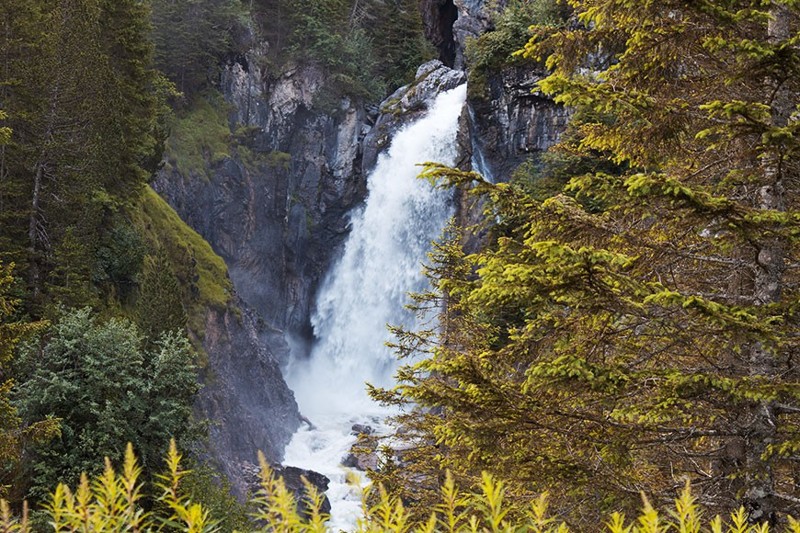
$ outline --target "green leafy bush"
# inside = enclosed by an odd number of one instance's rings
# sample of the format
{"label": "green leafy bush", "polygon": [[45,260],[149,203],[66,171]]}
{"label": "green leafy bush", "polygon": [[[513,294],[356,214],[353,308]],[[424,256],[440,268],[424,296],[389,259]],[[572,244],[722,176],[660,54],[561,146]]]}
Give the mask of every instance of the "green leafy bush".
{"label": "green leafy bush", "polygon": [[15,401],[24,422],[58,418],[61,433],[55,438],[32,448],[29,464],[30,496],[43,499],[58,480],[75,482],[83,472],[95,472],[103,456],[120,458],[127,442],[133,442],[143,455],[143,463],[149,475],[156,471],[171,436],[193,440],[197,429],[192,421],[192,405],[198,388],[194,361],[195,355],[186,337],[170,332],[161,335],[151,347],[144,347],[143,337],[134,324],[124,319],[98,320],[88,308],[68,312],[42,334],[38,340],[24,345],[19,354],[20,382]]}

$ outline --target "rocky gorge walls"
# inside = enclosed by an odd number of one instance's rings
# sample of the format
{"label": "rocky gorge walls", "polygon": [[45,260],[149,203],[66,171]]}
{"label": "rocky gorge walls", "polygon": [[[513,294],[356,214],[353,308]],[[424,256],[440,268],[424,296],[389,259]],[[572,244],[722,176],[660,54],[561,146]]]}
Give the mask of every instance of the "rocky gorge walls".
{"label": "rocky gorge walls", "polygon": [[[236,293],[234,306],[207,311],[203,346],[209,357],[198,412],[211,419],[210,454],[242,492],[247,463],[254,462],[256,450],[261,448],[271,462],[279,462],[291,435],[303,422],[294,399],[280,372],[293,358],[308,355],[315,339],[311,321],[316,294],[333,261],[339,256],[349,229],[349,212],[362,203],[367,193],[366,177],[396,131],[426,111],[426,103],[434,96],[466,81],[471,67],[465,51],[468,41],[492,30],[493,10],[503,10],[505,2],[482,0],[420,0],[427,35],[441,57],[418,68],[416,79],[377,105],[362,104],[344,97],[332,104],[321,96],[326,74],[314,64],[291,64],[276,70],[266,58],[267,43],[255,43],[248,52],[224,65],[214,95],[209,95],[186,114],[173,131],[164,165],[152,187],[224,258]],[[543,73],[524,66],[489,71],[482,91],[468,91],[469,112],[461,113],[457,166],[470,168],[478,150],[485,165],[498,179],[507,179],[514,167],[555,143],[566,123],[567,111],[546,98],[530,92]]]}
{"label": "rocky gorge walls", "polygon": [[[285,445],[302,421],[297,405],[282,376],[280,367],[290,360],[289,340],[301,346],[311,338],[310,307],[316,287],[347,231],[347,212],[365,196],[360,170],[360,140],[366,132],[368,113],[343,99],[338,109],[314,110],[315,98],[321,86],[323,73],[312,65],[289,68],[278,76],[267,76],[261,66],[263,58],[256,48],[240,59],[225,66],[218,87],[220,94],[206,97],[176,123],[163,167],[152,187],[201,235],[224,260],[236,293],[235,301],[225,309],[207,310],[202,345],[209,358],[197,407],[201,416],[210,419],[209,457],[222,468],[239,494],[246,493],[247,475],[260,449],[271,463],[280,463]],[[186,156],[194,151],[201,156],[201,165]]]}
{"label": "rocky gorge walls", "polygon": [[311,65],[288,69],[275,79],[269,79],[259,66],[261,55],[254,49],[244,58],[225,67],[220,82],[230,139],[227,153],[216,161],[210,161],[205,177],[185,172],[179,167],[167,165],[154,186],[190,225],[209,241],[228,266],[234,285],[244,301],[258,312],[269,325],[302,337],[310,335],[308,320],[308,303],[336,245],[346,232],[346,214],[364,195],[364,186],[359,167],[360,155],[359,140],[365,134],[366,111],[343,99],[339,108],[322,112],[314,109],[314,100],[322,84],[323,72]]}
{"label": "rocky gorge walls", "polygon": [[567,126],[569,111],[535,90],[536,83],[544,77],[544,71],[517,66],[502,69],[487,76],[485,93],[470,97],[470,106],[472,110],[474,138],[489,166],[493,175],[507,178],[518,165],[531,158],[535,159],[556,143]]}
{"label": "rocky gorge walls", "polygon": [[288,349],[281,333],[265,325],[255,312],[237,298],[225,309],[209,309],[206,314],[203,346],[209,358],[207,367],[201,371],[203,386],[196,407],[201,416],[210,420],[208,450],[211,460],[228,478],[235,493],[244,497],[252,487],[246,473],[257,468],[256,451],[260,449],[271,462],[277,463],[281,460],[285,446],[302,421],[294,397],[282,377],[278,359],[286,357]]}
{"label": "rocky gorge walls", "polygon": [[[426,36],[439,50],[440,59],[448,66],[469,72],[471,86],[468,95],[468,104],[471,110],[471,134],[476,148],[480,149],[493,174],[507,178],[518,165],[530,157],[536,157],[557,142],[567,123],[569,111],[535,90],[536,83],[545,76],[545,68],[530,61],[521,67],[503,57],[493,68],[483,69],[479,76],[473,76],[479,67],[469,60],[468,47],[474,46],[480,37],[496,30],[496,22],[512,2],[504,0],[420,0]],[[521,48],[525,41],[516,44]]]}

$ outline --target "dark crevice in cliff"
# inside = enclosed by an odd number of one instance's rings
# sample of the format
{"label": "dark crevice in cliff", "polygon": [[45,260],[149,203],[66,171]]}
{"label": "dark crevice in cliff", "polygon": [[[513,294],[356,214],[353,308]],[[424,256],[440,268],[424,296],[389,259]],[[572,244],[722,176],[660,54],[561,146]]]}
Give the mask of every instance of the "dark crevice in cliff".
{"label": "dark crevice in cliff", "polygon": [[454,35],[453,26],[458,17],[458,9],[452,0],[422,0],[421,6],[425,23],[425,32],[428,39],[439,51],[439,59],[447,66],[452,68],[455,64],[457,48]]}

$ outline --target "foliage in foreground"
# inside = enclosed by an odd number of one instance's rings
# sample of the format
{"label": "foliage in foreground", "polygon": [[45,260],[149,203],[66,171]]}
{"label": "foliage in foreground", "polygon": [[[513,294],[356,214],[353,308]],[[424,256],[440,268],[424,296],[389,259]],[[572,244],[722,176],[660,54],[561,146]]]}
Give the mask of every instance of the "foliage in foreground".
{"label": "foliage in foreground", "polygon": [[191,442],[198,436],[200,428],[192,420],[192,405],[198,389],[193,351],[186,336],[175,332],[165,332],[148,345],[136,325],[128,320],[113,318],[104,322],[86,308],[69,311],[32,341],[21,346],[17,364],[21,381],[15,394],[15,403],[23,423],[45,420],[58,420],[58,435],[27,450],[26,464],[16,484],[17,491],[30,482],[26,497],[43,498],[58,481],[77,482],[82,472],[98,472],[102,456],[121,457],[127,442],[133,442],[141,454],[146,479],[159,470],[161,456],[168,446],[170,435]]}
{"label": "foliage in foreground", "polygon": [[[166,472],[159,477],[154,496],[158,503],[154,511],[146,511],[140,504],[148,498],[140,481],[142,469],[137,462],[132,446],[128,444],[121,472],[116,472],[107,458],[104,472],[91,480],[84,474],[75,491],[60,483],[43,506],[50,525],[55,531],[169,531],[206,532],[223,531],[220,520],[202,504],[192,500],[184,489],[185,479],[192,473],[181,466],[181,457],[173,440],[166,458]],[[471,531],[529,531],[535,533],[565,533],[571,530],[568,525],[549,515],[547,495],[542,495],[523,506],[509,505],[505,498],[505,485],[484,473],[480,486],[473,492],[460,492],[449,475],[441,486],[439,502],[432,510],[427,521],[414,523],[401,501],[380,488],[376,491],[370,487],[363,492],[363,513],[354,529],[359,532],[392,531],[396,532]],[[687,485],[668,510],[659,513],[645,497],[638,517],[631,521],[619,513],[612,513],[605,522],[604,532],[615,533],[707,532],[712,533],[769,533],[769,525],[749,525],[744,508],[734,512],[726,522],[719,515],[708,521]],[[251,502],[251,521],[248,531],[325,532],[328,516],[321,512],[322,496],[308,483],[303,512],[298,511],[298,503],[281,479],[274,476],[264,457],[260,454],[261,471],[259,487]],[[26,507],[21,517],[13,516],[6,501],[0,503],[0,527],[2,531],[27,533],[34,530]],[[790,518],[783,531],[800,533],[800,523]]]}

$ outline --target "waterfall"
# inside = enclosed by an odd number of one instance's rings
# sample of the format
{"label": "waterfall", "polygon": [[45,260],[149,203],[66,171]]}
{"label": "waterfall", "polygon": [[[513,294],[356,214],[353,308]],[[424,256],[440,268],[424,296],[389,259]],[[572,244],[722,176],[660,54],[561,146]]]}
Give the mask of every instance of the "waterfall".
{"label": "waterfall", "polygon": [[387,324],[414,326],[413,317],[404,307],[409,292],[425,288],[422,266],[432,241],[438,237],[452,212],[450,195],[417,178],[421,170],[419,163],[431,161],[453,166],[457,154],[456,139],[459,117],[467,93],[463,85],[437,96],[426,115],[398,131],[368,178],[368,195],[365,205],[351,215],[351,230],[342,255],[322,285],[312,321],[317,341],[307,361],[296,362],[288,372],[288,381],[295,394],[301,410],[316,427],[299,430],[285,452],[284,464],[318,471],[332,479],[328,494],[332,504],[331,530],[351,527],[359,513],[359,501],[345,481],[345,470],[340,464],[355,439],[350,433],[354,422],[376,427],[389,412],[369,399],[365,390],[365,381],[380,386],[390,386],[396,365],[394,356],[384,344],[389,340]]}
{"label": "waterfall", "polygon": [[[496,183],[493,172],[486,158],[482,144],[476,135],[471,135],[471,140],[472,156],[471,161],[472,169],[477,172],[486,180],[492,183]],[[477,122],[473,108],[468,105],[468,109],[471,128],[477,128]]]}

